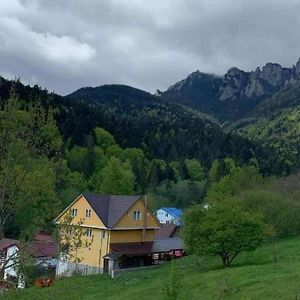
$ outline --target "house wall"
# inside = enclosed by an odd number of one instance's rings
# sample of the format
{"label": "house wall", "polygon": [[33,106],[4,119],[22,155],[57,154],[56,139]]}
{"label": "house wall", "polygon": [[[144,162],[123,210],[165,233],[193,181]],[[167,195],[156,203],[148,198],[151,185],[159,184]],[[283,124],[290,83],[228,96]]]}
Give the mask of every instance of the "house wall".
{"label": "house wall", "polygon": [[[83,197],[85,196],[80,196],[80,198],[71,205],[67,211],[69,211],[73,209],[77,209],[77,215],[73,218],[72,223],[76,225],[79,221],[83,221],[83,225],[88,226],[103,228],[105,228],[105,226],[103,223],[89,204],[87,200]],[[91,210],[91,217],[86,217],[86,210],[90,210],[89,209]],[[58,222],[60,222],[65,214],[59,218]]]}
{"label": "house wall", "polygon": [[179,225],[180,223],[179,219],[176,218],[168,213],[164,210],[162,209],[158,209],[156,213],[156,216],[160,223],[163,224],[171,223]]}
{"label": "house wall", "polygon": [[[111,237],[110,242],[113,243],[143,242],[143,229],[144,225],[147,228],[144,237],[144,241],[154,241],[154,234],[155,228],[159,228],[160,224],[156,218],[147,208],[145,210],[145,205],[143,201],[139,200],[128,210],[115,226],[111,233]],[[134,220],[134,211],[141,211],[141,220]]]}
{"label": "house wall", "polygon": [[[114,228],[118,229],[123,228],[142,228],[145,224],[147,228],[152,227],[152,228],[159,227],[160,225],[158,221],[154,215],[148,210],[145,211],[145,206],[143,201],[142,200],[138,200],[124,215],[114,227]],[[141,220],[134,220],[133,215],[134,215],[134,211],[140,211],[141,213]],[[146,216],[146,221],[145,219]]]}
{"label": "house wall", "polygon": [[[108,231],[107,230],[103,230],[92,228],[92,232],[93,238],[91,237],[84,237],[84,240],[91,241],[92,239],[92,244],[88,247],[83,248],[79,250],[77,256],[80,260],[80,264],[92,266],[102,268],[104,267],[103,258],[109,251],[110,235]],[[103,237],[102,231],[103,232],[104,231],[105,232],[105,236]],[[72,260],[70,261],[74,261],[74,259]]]}
{"label": "house wall", "polygon": [[[143,232],[142,228],[137,230],[115,230],[111,231],[111,235],[110,242],[113,243],[121,243],[138,242],[142,242],[143,240]],[[146,229],[144,241],[153,241],[154,239],[154,234],[155,230],[153,229]]]}
{"label": "house wall", "polygon": [[17,283],[18,281],[18,288],[24,288],[25,286],[25,282],[23,276],[23,275],[18,272],[18,265],[16,262],[18,258],[19,250],[19,248],[15,245],[13,245],[8,248],[7,249],[6,259],[7,263],[6,267],[4,271],[4,280],[7,280],[9,276],[17,277],[18,278]]}

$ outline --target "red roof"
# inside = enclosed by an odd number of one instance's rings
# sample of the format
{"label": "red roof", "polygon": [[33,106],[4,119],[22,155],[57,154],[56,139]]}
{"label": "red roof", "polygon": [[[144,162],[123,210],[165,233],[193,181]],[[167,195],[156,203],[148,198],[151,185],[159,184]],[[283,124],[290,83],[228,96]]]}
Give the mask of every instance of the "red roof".
{"label": "red roof", "polygon": [[57,245],[54,241],[51,234],[44,232],[39,232],[34,239],[34,241],[28,244],[28,250],[32,256],[36,258],[45,257],[55,257],[57,253]]}
{"label": "red roof", "polygon": [[34,242],[27,244],[25,249],[27,253],[36,258],[46,257],[51,258],[55,257],[57,253],[57,248],[55,244],[46,242],[47,243],[42,242],[38,242],[34,241]]}
{"label": "red roof", "polygon": [[39,232],[34,239],[34,240],[38,241],[53,242],[53,239],[51,234],[44,232]]}
{"label": "red roof", "polygon": [[0,240],[0,251],[6,250],[8,248],[14,245],[18,245],[19,241],[17,240],[5,238],[4,238]]}
{"label": "red roof", "polygon": [[[56,256],[57,252],[57,246],[52,237],[51,234],[41,232],[36,235],[36,236],[33,241],[25,243],[24,250],[25,251],[30,255],[36,258],[47,257],[51,258]],[[0,242],[0,251],[6,250],[8,248],[14,245],[20,246],[23,243],[17,240],[4,238]]]}
{"label": "red roof", "polygon": [[155,239],[168,238],[172,237],[174,234],[177,228],[177,225],[175,224],[165,224],[155,232]]}

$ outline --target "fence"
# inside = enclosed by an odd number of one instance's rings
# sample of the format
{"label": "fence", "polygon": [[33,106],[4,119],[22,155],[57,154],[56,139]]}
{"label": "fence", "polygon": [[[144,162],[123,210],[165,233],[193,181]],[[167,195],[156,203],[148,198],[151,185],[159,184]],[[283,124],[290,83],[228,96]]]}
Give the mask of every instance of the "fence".
{"label": "fence", "polygon": [[56,276],[59,277],[69,277],[75,275],[91,275],[96,274],[103,273],[103,269],[99,267],[95,267],[66,261],[59,260],[57,264],[56,271]]}

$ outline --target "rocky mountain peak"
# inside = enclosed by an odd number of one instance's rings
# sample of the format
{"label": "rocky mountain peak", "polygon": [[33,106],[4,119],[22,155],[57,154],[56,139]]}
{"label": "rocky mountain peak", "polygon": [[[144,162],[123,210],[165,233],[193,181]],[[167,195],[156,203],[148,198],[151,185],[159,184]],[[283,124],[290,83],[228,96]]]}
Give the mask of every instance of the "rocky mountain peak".
{"label": "rocky mountain peak", "polygon": [[300,84],[300,58],[294,67],[290,68],[283,68],[280,64],[268,62],[263,68],[258,67],[253,71],[247,72],[235,67],[230,68],[223,76],[219,76],[203,73],[198,70],[192,73],[183,80],[170,87],[162,96],[175,101],[190,105],[203,111],[215,110],[215,107],[235,106],[237,110],[239,106],[244,104],[249,108],[262,98],[270,95],[290,85]]}
{"label": "rocky mountain peak", "polygon": [[286,80],[288,80],[290,73],[291,73],[289,69],[283,69],[280,64],[274,63],[267,63],[262,69],[261,73],[260,74],[260,78],[264,80],[269,84],[274,87],[284,84]]}
{"label": "rocky mountain peak", "polygon": [[297,62],[295,68],[294,66],[295,72],[295,74],[298,76],[300,76],[300,57],[299,60]]}

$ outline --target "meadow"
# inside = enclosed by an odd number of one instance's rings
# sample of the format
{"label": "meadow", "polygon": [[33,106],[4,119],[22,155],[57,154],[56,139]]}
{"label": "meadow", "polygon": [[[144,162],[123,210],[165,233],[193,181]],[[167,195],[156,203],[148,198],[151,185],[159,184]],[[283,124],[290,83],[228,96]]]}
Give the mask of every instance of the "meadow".
{"label": "meadow", "polygon": [[221,261],[217,258],[207,257],[199,258],[190,256],[167,263],[156,269],[125,274],[121,277],[114,279],[101,275],[67,278],[55,281],[54,286],[44,289],[33,287],[4,295],[2,299],[54,300],[67,299],[74,300],[81,299],[92,300],[96,299],[111,300],[128,299],[133,300],[176,299],[180,300],[193,299],[279,299],[300,299],[300,237],[278,241],[275,245],[269,244],[263,246],[252,252],[247,252],[238,257],[231,268],[224,269],[221,265]]}

